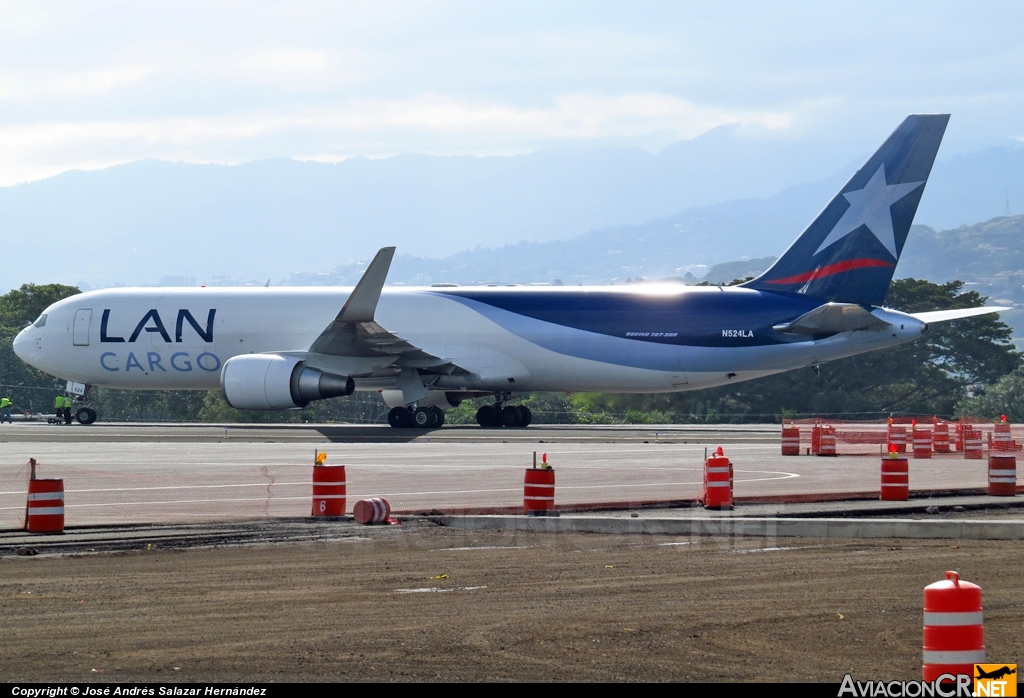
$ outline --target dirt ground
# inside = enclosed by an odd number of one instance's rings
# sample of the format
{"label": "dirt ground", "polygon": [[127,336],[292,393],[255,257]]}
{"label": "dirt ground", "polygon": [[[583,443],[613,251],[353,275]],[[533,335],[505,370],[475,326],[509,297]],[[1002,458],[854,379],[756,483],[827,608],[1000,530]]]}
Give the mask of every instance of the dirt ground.
{"label": "dirt ground", "polygon": [[118,553],[0,558],[0,681],[218,681],[840,681],[848,671],[858,680],[920,678],[922,589],[952,568],[983,588],[988,661],[1024,663],[1024,591],[1021,542],[711,538],[460,532],[423,523],[383,528],[335,541],[189,549],[158,548]]}

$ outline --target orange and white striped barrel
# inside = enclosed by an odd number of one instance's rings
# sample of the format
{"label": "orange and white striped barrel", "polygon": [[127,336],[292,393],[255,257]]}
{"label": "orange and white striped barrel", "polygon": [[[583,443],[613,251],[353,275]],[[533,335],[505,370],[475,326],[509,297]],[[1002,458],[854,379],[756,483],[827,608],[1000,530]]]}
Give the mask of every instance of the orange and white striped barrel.
{"label": "orange and white striped barrel", "polygon": [[994,429],[993,440],[991,444],[991,450],[1000,451],[1014,451],[1014,444],[1011,435],[1011,424],[1002,422],[994,425]]}
{"label": "orange and white striped barrel", "polygon": [[988,464],[988,492],[989,496],[1016,496],[1016,455],[1001,453],[990,453]]}
{"label": "orange and white striped barrel", "polygon": [[974,584],[959,580],[958,572],[948,571],[945,580],[928,585],[924,590],[923,665],[923,679],[927,682],[933,681],[943,674],[963,674],[974,677],[974,663],[985,663],[985,653],[981,588]]}
{"label": "orange and white striped barrel", "polygon": [[344,465],[313,465],[312,517],[340,517],[345,515],[347,499],[347,492],[346,473]]}
{"label": "orange and white striped barrel", "polygon": [[881,461],[881,476],[880,499],[887,501],[907,501],[909,494],[909,467],[907,458],[897,458],[883,457]]}
{"label": "orange and white striped barrel", "polygon": [[733,471],[731,462],[719,448],[715,453],[706,460],[704,472],[704,482],[703,503],[706,508],[715,509],[731,509],[733,505],[732,489],[733,485]]}
{"label": "orange and white striped barrel", "polygon": [[964,450],[965,432],[965,424],[957,422],[955,429],[955,438],[953,450],[959,452]]}
{"label": "orange and white striped barrel", "polygon": [[524,485],[524,514],[541,515],[554,511],[555,479],[555,473],[553,468],[527,468],[525,472]]}
{"label": "orange and white striped barrel", "polygon": [[964,432],[964,459],[982,459],[983,445],[982,434],[981,430],[966,426]]}
{"label": "orange and white striped barrel", "polygon": [[387,500],[382,498],[373,498],[366,500],[358,500],[354,506],[353,511],[353,515],[356,522],[366,525],[386,522],[390,514],[390,506]]}
{"label": "orange and white striped barrel", "polygon": [[933,424],[932,441],[932,448],[935,453],[951,453],[950,445],[949,424],[944,421],[937,421]]}
{"label": "orange and white striped barrel", "polygon": [[811,427],[811,453],[819,456],[821,447],[821,425],[817,425]]}
{"label": "orange and white striped barrel", "polygon": [[820,436],[820,447],[817,455],[822,456],[837,456],[836,443],[836,431],[834,426],[822,426]]}
{"label": "orange and white striped barrel", "polygon": [[916,459],[930,459],[932,456],[932,434],[930,429],[919,428],[915,426],[912,431],[912,435],[913,443],[912,447],[913,457]]}
{"label": "orange and white striped barrel", "polygon": [[907,437],[906,428],[903,426],[890,425],[887,429],[887,443],[896,446],[898,453],[905,453],[907,449]]}
{"label": "orange and white striped barrel", "polygon": [[63,533],[65,520],[65,503],[63,479],[33,479],[29,480],[26,525],[28,531],[34,533]]}
{"label": "orange and white striped barrel", "polygon": [[781,444],[781,455],[786,456],[800,456],[800,431],[799,426],[782,427]]}

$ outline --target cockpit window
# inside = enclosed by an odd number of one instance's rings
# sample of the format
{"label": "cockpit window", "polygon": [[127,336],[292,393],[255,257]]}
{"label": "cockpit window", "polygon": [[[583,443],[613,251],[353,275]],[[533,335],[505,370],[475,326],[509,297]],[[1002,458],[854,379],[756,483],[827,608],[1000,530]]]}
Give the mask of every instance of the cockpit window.
{"label": "cockpit window", "polygon": [[46,324],[47,314],[43,312],[39,317],[33,324],[34,327],[41,328]]}

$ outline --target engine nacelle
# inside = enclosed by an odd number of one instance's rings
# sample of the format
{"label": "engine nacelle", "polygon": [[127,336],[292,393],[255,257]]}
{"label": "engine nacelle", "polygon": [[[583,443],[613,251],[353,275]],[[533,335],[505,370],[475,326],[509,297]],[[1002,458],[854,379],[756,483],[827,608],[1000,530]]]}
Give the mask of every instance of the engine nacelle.
{"label": "engine nacelle", "polygon": [[306,406],[311,401],[350,395],[354,390],[354,380],[350,377],[328,373],[306,366],[305,362],[295,358],[270,354],[247,354],[234,357],[225,362],[221,374],[221,387],[223,396],[230,406],[238,409],[259,410],[274,410],[300,408]]}

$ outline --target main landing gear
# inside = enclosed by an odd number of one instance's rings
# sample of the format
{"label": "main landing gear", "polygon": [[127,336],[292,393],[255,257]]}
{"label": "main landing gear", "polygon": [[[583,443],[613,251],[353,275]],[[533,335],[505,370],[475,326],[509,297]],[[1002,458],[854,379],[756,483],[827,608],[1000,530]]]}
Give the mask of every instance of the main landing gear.
{"label": "main landing gear", "polygon": [[396,407],[390,410],[388,417],[389,424],[395,428],[422,428],[427,429],[440,427],[444,424],[445,418],[444,411],[433,406],[425,407]]}
{"label": "main landing gear", "polygon": [[500,403],[494,405],[485,405],[478,409],[476,416],[478,424],[482,427],[526,427],[532,422],[532,411],[524,405],[504,405]]}

